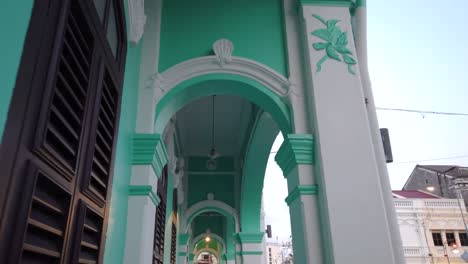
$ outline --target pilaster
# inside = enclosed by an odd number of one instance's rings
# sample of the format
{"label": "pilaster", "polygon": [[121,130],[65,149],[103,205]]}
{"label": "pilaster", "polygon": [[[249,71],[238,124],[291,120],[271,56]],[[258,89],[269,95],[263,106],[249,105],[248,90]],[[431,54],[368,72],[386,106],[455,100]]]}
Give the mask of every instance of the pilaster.
{"label": "pilaster", "polygon": [[283,175],[287,178],[289,193],[285,200],[289,207],[290,211],[293,247],[295,259],[298,263],[324,263],[323,258],[320,221],[317,197],[319,187],[315,180],[313,170],[314,158],[314,137],[310,134],[289,134],[285,136],[284,141],[277,154],[275,160],[283,171]]}
{"label": "pilaster", "polygon": [[132,176],[128,191],[129,198],[128,203],[127,228],[127,239],[124,263],[150,263],[152,259],[156,207],[159,203],[159,199],[156,194],[157,190],[157,181],[161,174],[163,169],[167,162],[167,153],[163,142],[160,135],[156,134],[135,134],[132,139],[132,158],[131,162],[132,166]]}
{"label": "pilaster", "polygon": [[260,232],[240,232],[235,235],[235,239],[240,245],[240,250],[238,249],[236,253],[240,258],[244,264],[253,264],[262,263],[262,258],[264,258],[263,254],[265,249],[262,245],[263,239],[266,233]]}
{"label": "pilaster", "polygon": [[[381,175],[382,171],[379,167],[380,158],[375,152],[379,147],[370,128],[369,114],[366,108],[367,98],[364,94],[361,78],[360,57],[355,46],[355,38],[351,24],[350,1],[326,1],[302,0],[303,36],[306,55],[305,66],[308,72],[308,93],[312,101],[309,106],[316,138],[318,143],[314,148],[316,178],[318,203],[320,210],[320,218],[323,225],[322,232],[324,244],[325,262],[338,263],[364,263],[371,259],[379,259],[379,263],[388,264],[401,263],[396,250],[399,242],[392,239],[392,232],[399,232],[391,227],[392,215],[388,213],[392,210],[386,201],[390,194],[383,188]],[[368,245],[380,245],[371,251],[366,250],[364,244],[353,242],[353,237],[358,237]],[[359,208],[365,215],[355,213],[355,208]],[[355,202],[351,208],[348,204],[349,198]],[[308,199],[314,195],[303,195],[301,199]],[[361,1],[355,5],[361,7],[365,4]],[[364,226],[366,230],[365,234],[361,231]],[[295,206],[293,201],[290,206]]]}

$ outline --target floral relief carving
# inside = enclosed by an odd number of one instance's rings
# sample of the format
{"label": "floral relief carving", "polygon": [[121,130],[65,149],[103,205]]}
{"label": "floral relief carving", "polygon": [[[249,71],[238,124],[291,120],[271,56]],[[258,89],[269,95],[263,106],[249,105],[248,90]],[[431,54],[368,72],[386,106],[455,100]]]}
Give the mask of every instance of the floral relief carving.
{"label": "floral relief carving", "polygon": [[355,75],[355,71],[353,70],[353,66],[356,62],[351,51],[348,47],[348,41],[347,32],[342,32],[341,28],[336,24],[340,21],[334,19],[326,20],[319,16],[320,15],[311,15],[318,20],[326,26],[326,28],[322,28],[315,30],[310,34],[317,37],[325,42],[317,42],[312,45],[315,50],[318,51],[324,50],[325,54],[316,64],[317,69],[316,72],[320,72],[322,68],[322,64],[328,59],[332,59],[340,62],[344,62],[348,68],[348,72]]}

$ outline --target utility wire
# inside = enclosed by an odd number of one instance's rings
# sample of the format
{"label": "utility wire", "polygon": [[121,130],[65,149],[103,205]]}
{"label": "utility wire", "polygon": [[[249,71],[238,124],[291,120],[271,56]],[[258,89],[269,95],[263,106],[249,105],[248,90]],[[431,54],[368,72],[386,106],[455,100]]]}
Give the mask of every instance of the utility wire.
{"label": "utility wire", "polygon": [[442,115],[461,116],[468,116],[468,113],[464,113],[448,112],[429,111],[421,110],[405,109],[395,108],[377,107],[376,108],[377,110],[388,111],[393,111],[406,112],[422,114],[429,114]]}
{"label": "utility wire", "polygon": [[445,160],[453,159],[464,158],[468,158],[468,155],[463,155],[465,156],[458,156],[448,157],[440,158],[430,159],[422,160],[404,161],[389,163],[392,164],[397,164],[414,163],[430,161]]}

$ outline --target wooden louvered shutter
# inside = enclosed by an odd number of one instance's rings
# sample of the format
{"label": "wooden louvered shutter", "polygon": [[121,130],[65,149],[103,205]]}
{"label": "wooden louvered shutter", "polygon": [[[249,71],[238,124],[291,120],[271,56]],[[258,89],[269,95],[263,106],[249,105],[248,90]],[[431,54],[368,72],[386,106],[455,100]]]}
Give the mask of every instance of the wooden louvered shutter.
{"label": "wooden louvered shutter", "polygon": [[173,222],[172,221],[171,236],[171,247],[170,258],[170,262],[171,264],[175,264],[176,262],[176,251],[177,239],[176,241],[177,233],[177,227],[175,223]]}
{"label": "wooden louvered shutter", "polygon": [[177,189],[173,189],[173,203],[172,207],[173,213],[172,223],[171,232],[171,245],[170,258],[171,264],[175,264],[176,262],[177,241],[177,216],[178,206],[177,193]]}
{"label": "wooden louvered shutter", "polygon": [[165,238],[166,216],[166,209],[167,187],[167,179],[168,175],[167,170],[167,166],[163,169],[162,176],[158,182],[157,189],[157,194],[160,200],[160,202],[156,208],[155,225],[154,240],[153,263],[156,264],[163,264],[164,258]]}
{"label": "wooden louvered shutter", "polygon": [[[2,219],[0,223],[0,263],[101,263],[104,245],[114,153],[121,96],[125,47],[125,32],[122,1],[63,0],[59,1],[36,0],[34,6],[19,73],[0,151],[0,212]],[[103,3],[102,16],[95,2]]]}

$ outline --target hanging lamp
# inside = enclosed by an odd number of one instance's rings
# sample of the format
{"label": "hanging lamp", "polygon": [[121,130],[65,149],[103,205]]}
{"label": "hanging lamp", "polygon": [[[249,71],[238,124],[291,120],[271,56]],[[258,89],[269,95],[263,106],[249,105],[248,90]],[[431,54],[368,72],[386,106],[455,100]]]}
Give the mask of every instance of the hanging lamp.
{"label": "hanging lamp", "polygon": [[210,170],[215,170],[216,168],[216,160],[220,155],[218,151],[216,150],[215,141],[215,96],[217,95],[213,95],[212,98],[212,116],[211,143],[211,147],[208,154],[209,159],[207,162],[207,168]]}

